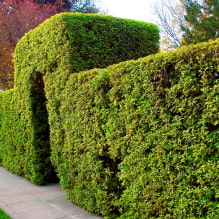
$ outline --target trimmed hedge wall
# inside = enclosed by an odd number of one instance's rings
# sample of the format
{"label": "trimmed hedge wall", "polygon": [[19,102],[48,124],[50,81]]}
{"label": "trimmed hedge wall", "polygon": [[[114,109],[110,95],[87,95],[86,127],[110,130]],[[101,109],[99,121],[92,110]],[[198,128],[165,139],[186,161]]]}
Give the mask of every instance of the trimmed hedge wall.
{"label": "trimmed hedge wall", "polygon": [[[119,165],[119,178],[123,187],[123,191],[119,201],[120,210],[123,218],[216,218],[218,214],[219,182],[218,174],[219,156],[218,144],[219,140],[219,68],[219,45],[218,41],[183,48],[178,51],[146,58],[134,64],[130,63],[116,66],[110,69],[113,87],[110,92],[113,96],[109,98],[119,103],[113,104],[111,112],[116,112],[116,116],[110,115],[109,131],[107,135],[113,144],[112,157],[117,151],[118,156],[122,157],[122,161]],[[123,142],[119,148],[117,142]]]}
{"label": "trimmed hedge wall", "polygon": [[[15,118],[11,119],[5,114],[3,125],[10,119],[12,124],[15,119],[16,122],[12,130],[15,136],[8,142],[7,135],[3,133],[8,133],[7,126],[2,126],[1,133],[7,137],[0,144],[0,148],[4,148],[5,151],[11,151],[10,147],[17,147],[16,151],[21,151],[22,156],[14,156],[15,151],[11,152],[16,159],[11,159],[11,154],[3,153],[3,165],[12,171],[24,176],[32,182],[38,184],[43,184],[54,180],[55,175],[50,159],[50,142],[53,148],[59,147],[63,139],[62,121],[60,120],[58,107],[62,98],[62,91],[69,76],[76,72],[97,67],[105,67],[111,64],[130,59],[134,59],[148,55],[157,52],[159,47],[159,32],[157,27],[153,24],[123,19],[115,18],[110,16],[90,15],[67,13],[63,13],[55,16],[45,22],[35,29],[27,33],[19,42],[16,47],[15,54],[15,74],[16,100],[3,100],[4,103],[15,112]],[[48,122],[48,113],[46,107],[47,101],[50,114]],[[58,138],[60,143],[53,141]],[[17,138],[16,134],[21,135]]]}
{"label": "trimmed hedge wall", "polygon": [[177,51],[150,56],[136,61],[130,61],[111,66],[106,69],[93,70],[71,75],[63,90],[60,106],[51,109],[59,112],[59,117],[62,124],[62,142],[59,137],[53,136],[53,142],[60,147],[54,147],[52,151],[52,161],[56,164],[62,187],[66,190],[68,199],[88,210],[103,215],[107,218],[217,218],[219,213],[219,81],[219,40],[182,48]]}
{"label": "trimmed hedge wall", "polygon": [[[1,129],[0,136],[0,161],[1,165],[5,166],[9,170],[17,174],[22,174],[22,170],[24,167],[24,161],[25,159],[23,151],[21,150],[20,143],[23,142],[23,135],[25,135],[25,133],[21,131],[21,125],[22,125],[19,121],[19,114],[17,113],[16,106],[16,89],[12,89],[4,92],[0,92],[0,131]],[[18,139],[22,139],[21,141]]]}
{"label": "trimmed hedge wall", "polygon": [[[219,82],[219,40],[186,47],[168,53],[149,56],[141,59],[124,62],[101,69],[83,71],[88,65],[81,62],[75,57],[73,39],[81,39],[63,31],[69,26],[72,15],[73,22],[79,16],[90,18],[97,17],[104,20],[115,19],[107,16],[62,14],[52,18],[50,22],[46,22],[35,30],[30,32],[21,40],[16,49],[16,89],[0,94],[1,104],[0,108],[1,126],[0,145],[2,164],[14,170],[14,166],[19,165],[17,172],[22,174],[33,182],[40,184],[45,182],[54,176],[50,158],[57,171],[62,187],[66,190],[67,198],[92,212],[102,215],[106,218],[129,218],[133,219],[146,218],[217,218],[219,214]],[[10,130],[17,130],[11,134],[14,138],[11,143],[6,136],[10,134]],[[8,125],[11,129],[4,133],[9,117],[13,121]],[[13,156],[18,149],[18,156],[10,160],[9,156]],[[73,74],[78,69],[82,72]],[[89,60],[84,56],[83,60]],[[133,21],[124,20],[129,23]],[[80,70],[79,65],[83,66]]]}
{"label": "trimmed hedge wall", "polygon": [[[19,98],[26,98],[24,97],[20,97],[20,88],[16,88],[6,91],[0,93],[0,117],[1,121],[0,128],[0,163],[10,171],[16,174],[24,176],[29,179],[36,184],[44,182],[52,181],[56,180],[56,176],[53,171],[54,167],[51,165],[50,158],[49,136],[49,132],[45,132],[41,123],[43,119],[47,121],[48,117],[47,113],[40,115],[40,120],[39,118],[38,125],[40,122],[40,130],[35,130],[32,137],[30,122],[31,123],[35,122],[34,126],[38,124],[33,120],[28,122],[28,118],[26,114],[26,109],[22,105],[22,99]],[[34,147],[35,145],[39,146],[42,140],[44,140],[41,151]],[[37,100],[40,101],[43,100],[36,96]],[[50,127],[46,126],[46,131],[48,131]],[[37,134],[41,136],[37,139]],[[39,141],[34,141],[34,137]],[[32,148],[28,148],[31,144]],[[31,109],[34,110],[34,107]]]}

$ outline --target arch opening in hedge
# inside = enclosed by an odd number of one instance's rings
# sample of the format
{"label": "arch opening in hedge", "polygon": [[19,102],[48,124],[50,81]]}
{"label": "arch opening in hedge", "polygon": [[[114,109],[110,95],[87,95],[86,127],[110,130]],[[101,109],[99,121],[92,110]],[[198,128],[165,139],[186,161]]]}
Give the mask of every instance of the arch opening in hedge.
{"label": "arch opening in hedge", "polygon": [[[68,13],[63,13],[52,17],[39,26],[35,29],[27,33],[19,42],[16,47],[15,54],[15,85],[18,89],[18,111],[25,135],[22,139],[25,153],[24,176],[38,184],[45,183],[54,174],[50,170],[51,165],[50,160],[50,153],[53,147],[61,147],[65,138],[65,136],[59,111],[62,92],[71,74],[85,70],[96,68],[103,68],[115,63],[131,59],[135,59],[149,55],[157,52],[159,48],[159,32],[157,26],[153,24],[124,19],[115,18],[110,16],[100,15],[91,15]],[[53,137],[60,139],[59,143],[53,141]]]}

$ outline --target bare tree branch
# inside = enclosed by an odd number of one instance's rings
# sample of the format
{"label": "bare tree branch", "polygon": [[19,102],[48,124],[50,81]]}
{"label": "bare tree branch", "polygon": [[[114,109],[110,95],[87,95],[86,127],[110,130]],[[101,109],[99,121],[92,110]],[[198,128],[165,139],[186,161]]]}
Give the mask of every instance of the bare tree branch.
{"label": "bare tree branch", "polygon": [[180,0],[171,1],[169,0],[159,0],[159,5],[156,1],[154,7],[154,11],[158,19],[157,24],[159,26],[161,33],[162,40],[161,43],[163,49],[166,50],[174,49],[175,48],[181,46],[181,39],[182,35],[181,28],[180,28],[183,23],[184,25],[185,20],[184,15],[185,11],[184,6]]}

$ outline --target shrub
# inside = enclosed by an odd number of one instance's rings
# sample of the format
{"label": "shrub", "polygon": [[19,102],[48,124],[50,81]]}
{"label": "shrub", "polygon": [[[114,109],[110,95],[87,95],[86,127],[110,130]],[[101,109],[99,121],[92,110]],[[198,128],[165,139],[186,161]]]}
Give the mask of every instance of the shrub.
{"label": "shrub", "polygon": [[[134,65],[129,63],[112,67],[110,71],[113,79],[112,83],[116,85],[110,92],[114,101],[119,100],[113,108],[116,116],[110,116],[110,127],[116,127],[108,132],[111,142],[115,142],[114,146],[123,158],[119,166],[120,171],[118,175],[123,187],[123,191],[119,202],[121,218],[202,218],[215,218],[218,213],[218,161],[218,118],[219,106],[217,102],[218,96],[218,56],[219,46],[218,41],[188,47],[184,47],[177,51],[168,53],[164,55],[157,55],[143,59]],[[115,143],[124,142],[119,148]],[[116,137],[113,133],[120,133]]]}
{"label": "shrub", "polygon": [[3,219],[11,219],[11,217],[6,214],[1,208],[0,211],[0,218]]}
{"label": "shrub", "polygon": [[[82,38],[64,32],[66,26],[72,15],[77,21],[78,15],[61,14],[53,18],[25,36],[18,45],[16,51],[16,100],[12,90],[0,95],[0,99],[3,103],[0,107],[1,131],[6,129],[6,118],[14,114],[10,127],[17,128],[22,137],[14,140],[19,141],[24,154],[22,165],[25,176],[36,183],[43,183],[51,173],[52,168],[49,160],[51,147],[51,159],[57,170],[61,185],[66,191],[68,199],[91,211],[109,218],[217,218],[219,201],[219,152],[218,148],[219,120],[219,40],[181,48],[176,51],[149,56],[141,59],[124,62],[101,69],[96,69],[84,71],[91,62],[84,55],[85,64],[72,57],[77,54],[72,40]],[[7,151],[14,150],[13,142],[4,147],[0,146],[0,150]],[[1,134],[3,142],[9,141]],[[18,120],[20,125],[13,126]],[[102,20],[110,18],[100,16]],[[4,153],[2,159],[4,164],[5,157]],[[73,75],[76,70],[81,72]],[[7,106],[8,101],[13,106]],[[47,138],[50,134],[50,144]],[[49,39],[45,34],[50,34]]]}
{"label": "shrub", "polygon": [[17,95],[17,89],[10,89],[12,90],[5,91],[0,93],[0,121],[1,119],[0,126],[0,156],[1,164],[9,170],[14,173],[22,175],[23,173],[24,161],[24,157],[23,144],[26,134],[22,130],[22,125],[19,121],[19,115],[17,112],[17,103],[16,99]]}
{"label": "shrub", "polygon": [[[135,61],[130,61],[110,66],[106,69],[93,70],[71,75],[63,91],[59,109],[61,124],[62,122],[63,146],[52,149],[52,157],[57,165],[58,174],[61,180],[61,184],[66,191],[68,199],[91,211],[106,217],[118,218],[214,218],[218,216],[219,158],[218,142],[219,106],[218,101],[219,83],[218,64],[219,45],[217,41],[182,48],[176,51],[151,56]],[[57,145],[60,139],[56,137]]]}
{"label": "shrub", "polygon": [[[22,165],[23,175],[36,184],[42,184],[54,179],[54,172],[50,160],[50,144],[53,149],[62,147],[65,136],[63,132],[62,123],[59,113],[60,101],[62,98],[62,92],[68,79],[69,75],[79,71],[99,67],[105,67],[111,64],[129,59],[134,59],[154,53],[158,52],[159,42],[159,36],[157,27],[152,24],[123,19],[115,18],[110,16],[90,15],[68,13],[64,13],[55,16],[45,22],[34,30],[26,34],[19,42],[16,47],[15,54],[15,85],[17,88],[16,112],[19,116],[19,121],[22,125],[21,133],[26,136],[19,139],[25,159],[21,161]],[[54,158],[52,163],[57,167],[58,161]],[[49,112],[49,121],[48,119],[47,108]]]}

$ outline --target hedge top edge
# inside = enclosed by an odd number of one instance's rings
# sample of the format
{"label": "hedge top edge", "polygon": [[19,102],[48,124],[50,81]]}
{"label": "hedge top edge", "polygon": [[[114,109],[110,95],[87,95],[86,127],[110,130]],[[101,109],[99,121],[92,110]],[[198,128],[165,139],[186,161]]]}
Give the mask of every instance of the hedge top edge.
{"label": "hedge top edge", "polygon": [[119,62],[144,57],[151,54],[157,53],[159,49],[159,31],[157,26],[151,23],[142,22],[128,19],[123,19],[105,15],[72,13],[60,13],[50,18],[34,29],[28,32],[18,43],[15,50],[15,84],[16,86],[24,80],[23,73],[35,71],[44,74],[47,72],[54,72],[58,69],[62,72],[69,73],[78,72],[95,68],[103,68]]}

